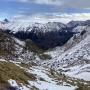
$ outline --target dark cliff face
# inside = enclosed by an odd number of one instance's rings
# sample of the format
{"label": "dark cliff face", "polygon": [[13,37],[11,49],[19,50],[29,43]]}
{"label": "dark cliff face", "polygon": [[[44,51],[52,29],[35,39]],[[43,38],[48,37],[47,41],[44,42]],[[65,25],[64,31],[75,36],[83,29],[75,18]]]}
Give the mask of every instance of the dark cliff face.
{"label": "dark cliff face", "polygon": [[25,40],[30,39],[35,43],[37,43],[35,44],[44,49],[46,49],[53,48],[57,46],[61,46],[65,44],[73,35],[73,33],[69,31],[64,30],[62,31],[52,31],[44,33],[42,32],[34,33],[34,30],[30,31],[32,32],[28,32],[20,31],[16,33],[15,34],[11,33],[12,34],[16,37],[22,40]]}

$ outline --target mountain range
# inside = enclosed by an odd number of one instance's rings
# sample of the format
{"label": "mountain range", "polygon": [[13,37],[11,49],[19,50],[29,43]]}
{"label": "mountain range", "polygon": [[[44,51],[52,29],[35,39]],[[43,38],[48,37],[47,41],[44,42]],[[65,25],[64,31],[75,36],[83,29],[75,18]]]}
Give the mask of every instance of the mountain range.
{"label": "mountain range", "polygon": [[[49,22],[44,24],[40,23],[36,23],[22,22],[14,21],[12,22],[6,19],[4,21],[0,22],[0,69],[0,83],[1,85],[0,90],[57,90],[63,90],[61,89],[68,90],[89,90],[90,88],[90,20],[84,21],[70,21],[69,23],[65,24],[64,24],[60,22]],[[7,72],[6,76],[5,72]]]}

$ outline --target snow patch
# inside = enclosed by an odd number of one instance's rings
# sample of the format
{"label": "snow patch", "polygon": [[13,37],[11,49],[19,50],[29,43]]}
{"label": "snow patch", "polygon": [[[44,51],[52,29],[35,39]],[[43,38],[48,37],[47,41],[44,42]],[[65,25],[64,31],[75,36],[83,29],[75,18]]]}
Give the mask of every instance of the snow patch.
{"label": "snow patch", "polygon": [[8,79],[8,82],[11,86],[16,88],[16,90],[31,90],[22,84],[22,83],[18,85],[15,80],[10,79],[9,81]]}
{"label": "snow patch", "polygon": [[22,46],[25,46],[25,42],[20,40],[16,38],[14,38],[15,42]]}
{"label": "snow patch", "polygon": [[29,81],[30,85],[33,86],[34,86],[40,89],[41,90],[75,90],[75,87],[71,86],[73,87],[65,86],[55,85],[55,84],[41,81],[37,82]]}

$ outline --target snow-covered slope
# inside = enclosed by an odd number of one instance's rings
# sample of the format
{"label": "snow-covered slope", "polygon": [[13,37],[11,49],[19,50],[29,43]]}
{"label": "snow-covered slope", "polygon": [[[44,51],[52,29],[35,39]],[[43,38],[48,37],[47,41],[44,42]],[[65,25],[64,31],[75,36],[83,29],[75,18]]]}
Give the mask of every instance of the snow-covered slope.
{"label": "snow-covered slope", "polygon": [[[53,50],[55,51],[46,52],[49,54],[54,57],[53,58],[51,61],[50,61],[46,63],[46,65],[50,65],[48,66],[50,67],[57,70],[63,69],[65,71],[64,73],[68,74],[70,76],[76,77],[82,79],[90,81],[89,77],[88,80],[85,76],[86,74],[87,78],[90,74],[90,26],[79,26],[73,29],[75,30],[72,30],[80,33],[75,34],[63,47],[59,47],[55,49]],[[45,61],[44,64],[45,65]],[[54,52],[56,53],[53,53]]]}
{"label": "snow-covered slope", "polygon": [[[63,90],[61,89],[68,90],[74,90],[76,87],[79,80],[79,82],[80,83],[87,83],[87,86],[90,80],[89,75],[90,77],[90,26],[88,25],[80,24],[81,22],[80,23],[79,21],[79,25],[75,25],[72,29],[72,24],[69,28],[69,30],[71,26],[71,30],[74,34],[63,46],[59,46],[52,49],[54,50],[49,49],[47,52],[42,51],[38,52],[37,51],[40,48],[36,47],[34,42],[33,44],[31,40],[22,41],[18,39],[13,36],[6,33],[2,31],[0,33],[1,34],[0,41],[0,47],[4,49],[3,50],[9,51],[8,57],[4,58],[6,56],[4,55],[0,55],[0,61],[2,66],[4,62],[5,62],[5,66],[8,63],[10,66],[13,62],[15,65],[16,66],[12,69],[11,70],[13,73],[13,69],[23,69],[25,70],[24,74],[20,72],[17,71],[19,70],[15,71],[22,76],[22,74],[24,79],[21,78],[19,82],[23,81],[24,80],[26,82],[28,81],[28,85],[25,84],[25,87],[24,85],[20,83],[20,84],[17,83],[17,79],[16,81],[9,77],[10,81],[9,79],[8,81],[11,86],[21,90],[45,90]],[[59,33],[63,38],[64,36],[64,34],[58,32],[59,30],[62,32],[66,33],[65,35],[70,35],[68,34],[67,33],[67,29],[68,29],[65,24],[55,22],[51,23],[50,22],[45,24],[35,23],[34,24],[26,23],[14,22],[11,24],[12,23],[7,23],[5,27],[6,29],[10,29],[12,31],[10,32],[16,33],[19,31],[28,32],[34,30],[35,30],[34,33],[40,32],[48,33],[53,32],[53,33],[46,35],[51,37],[44,37],[44,39],[43,39],[39,37],[43,34],[41,33],[39,34],[37,38],[34,39],[45,40],[52,43],[50,43],[50,48],[52,44],[57,44],[56,43],[56,40],[60,41],[58,40],[60,39],[56,39],[55,35],[57,35],[57,38]],[[26,80],[26,78],[24,78],[24,76],[30,77],[31,74],[37,78],[34,80]],[[53,57],[48,59],[47,59],[48,55],[50,55]],[[41,58],[40,57],[40,56],[44,56],[45,60]],[[37,50],[34,53],[34,49],[38,49]],[[20,78],[18,74],[16,78]],[[11,76],[11,72],[7,72],[10,74]],[[26,74],[25,72],[27,72],[30,74]],[[80,80],[81,79],[86,80],[84,81]],[[0,54],[4,54],[5,53],[1,53],[2,51],[0,53]],[[3,70],[3,69],[1,65],[2,72]],[[7,66],[7,67],[11,68],[8,65]],[[5,51],[6,55],[8,54]],[[61,39],[59,40],[62,40],[62,38],[60,37]],[[5,60],[9,60],[9,62],[7,61]],[[47,43],[46,43],[47,45],[49,44]],[[7,69],[6,67],[5,71]],[[57,33],[55,34],[56,31]],[[22,37],[24,36],[23,34]],[[55,37],[54,39],[52,38]]]}
{"label": "snow-covered slope", "polygon": [[61,29],[66,27],[66,25],[62,23],[56,22],[49,22],[44,24],[42,23],[37,23],[23,22],[14,21],[12,22],[6,23],[5,25],[5,29],[11,30],[11,32],[15,33],[19,31],[28,31],[29,32],[33,30],[34,28],[36,33],[37,29],[38,31],[39,32],[46,32],[53,31],[57,31]]}
{"label": "snow-covered slope", "polygon": [[90,20],[85,20],[87,21],[69,21],[71,22],[67,23],[67,27],[74,28],[78,26],[83,26],[90,25]]}

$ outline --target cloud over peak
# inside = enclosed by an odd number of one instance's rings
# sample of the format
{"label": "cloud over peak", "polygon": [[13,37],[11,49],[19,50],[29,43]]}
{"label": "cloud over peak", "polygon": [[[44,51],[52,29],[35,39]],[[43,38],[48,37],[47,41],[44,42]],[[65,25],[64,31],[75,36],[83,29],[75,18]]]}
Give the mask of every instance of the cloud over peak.
{"label": "cloud over peak", "polygon": [[80,21],[89,20],[90,18],[90,13],[77,13],[71,14],[63,13],[65,14],[53,13],[51,14],[49,13],[45,14],[35,14],[31,16],[25,15],[18,15],[14,16],[12,20],[15,21],[24,22],[35,23],[36,22],[41,23],[54,22],[58,22],[67,23],[72,20],[76,21]]}

